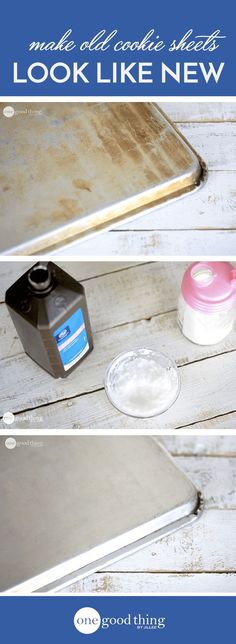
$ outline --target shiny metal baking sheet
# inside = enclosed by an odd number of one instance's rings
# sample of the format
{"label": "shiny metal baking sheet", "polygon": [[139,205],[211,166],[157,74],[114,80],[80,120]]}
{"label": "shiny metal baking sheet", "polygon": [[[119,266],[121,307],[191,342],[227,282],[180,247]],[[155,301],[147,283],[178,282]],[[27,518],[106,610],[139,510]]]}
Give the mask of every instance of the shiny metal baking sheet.
{"label": "shiny metal baking sheet", "polygon": [[25,593],[42,590],[46,592],[64,587],[68,584],[155,540],[195,519],[200,511],[198,491],[155,439],[150,437],[44,436],[16,436],[16,446],[12,438],[5,443],[6,437],[0,438],[0,483],[1,489],[0,512],[0,592]]}
{"label": "shiny metal baking sheet", "polygon": [[202,161],[186,141],[155,104],[147,103],[21,103],[14,104],[14,115],[9,117],[4,116],[4,103],[0,106],[0,206],[1,228],[0,252],[4,254],[33,254],[57,246],[61,247],[74,239],[85,239],[88,235],[108,228],[157,207],[164,202],[183,195],[199,187],[205,175]]}

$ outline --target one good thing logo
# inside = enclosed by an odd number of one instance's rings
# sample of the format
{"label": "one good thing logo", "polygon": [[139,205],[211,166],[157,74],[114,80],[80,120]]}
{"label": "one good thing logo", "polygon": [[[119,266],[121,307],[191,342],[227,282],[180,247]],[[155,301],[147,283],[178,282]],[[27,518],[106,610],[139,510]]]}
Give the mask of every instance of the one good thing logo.
{"label": "one good thing logo", "polygon": [[100,628],[105,629],[116,626],[121,627],[133,627],[139,630],[163,630],[166,626],[166,618],[158,616],[151,616],[147,613],[143,614],[139,613],[134,615],[128,614],[124,616],[103,616],[102,618],[98,611],[91,607],[84,607],[79,609],[74,616],[74,627],[80,632],[84,634],[92,634]]}
{"label": "one good thing logo", "polygon": [[11,106],[5,106],[3,109],[3,114],[5,117],[10,118],[14,116],[15,111],[13,107]]}
{"label": "one good thing logo", "polygon": [[5,441],[5,446],[9,449],[13,449],[15,448],[17,443],[16,442],[15,438],[11,437],[8,437]]}
{"label": "one good thing logo", "polygon": [[91,634],[95,632],[100,627],[101,623],[101,618],[99,613],[94,608],[88,607],[83,607],[77,611],[74,617],[74,624],[76,629],[80,632],[84,634]]}

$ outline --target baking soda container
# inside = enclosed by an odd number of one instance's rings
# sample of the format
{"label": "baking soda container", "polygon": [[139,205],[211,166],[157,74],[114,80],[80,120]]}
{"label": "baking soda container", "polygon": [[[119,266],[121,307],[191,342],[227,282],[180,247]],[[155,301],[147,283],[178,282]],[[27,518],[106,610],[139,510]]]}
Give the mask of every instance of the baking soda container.
{"label": "baking soda container", "polygon": [[178,308],[178,318],[181,329],[184,335],[193,342],[200,345],[208,345],[215,344],[221,341],[229,334],[233,327],[236,315],[236,270],[233,265],[227,262],[196,262],[189,266],[183,277],[179,299]]}
{"label": "baking soda container", "polygon": [[53,376],[57,378],[67,376],[93,348],[93,342],[84,289],[81,284],[52,262],[38,262],[25,273],[7,290],[5,300],[12,319],[25,351],[30,357]]}

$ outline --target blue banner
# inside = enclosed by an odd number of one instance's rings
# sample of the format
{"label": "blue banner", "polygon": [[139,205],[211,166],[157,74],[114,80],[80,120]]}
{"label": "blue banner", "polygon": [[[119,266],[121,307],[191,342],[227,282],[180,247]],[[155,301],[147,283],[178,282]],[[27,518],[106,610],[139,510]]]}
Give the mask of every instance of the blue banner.
{"label": "blue banner", "polygon": [[195,3],[184,0],[169,3],[147,0],[143,3],[121,0],[117,3],[93,2],[80,3],[74,0],[66,3],[42,1],[31,5],[23,0],[13,7],[11,3],[4,4],[0,45],[0,95],[5,96],[181,96],[235,96],[235,75],[234,66],[235,28],[232,13],[233,3],[226,0],[222,3],[199,0]]}
{"label": "blue banner", "polygon": [[183,644],[198,644],[202,641],[216,644],[233,640],[233,635],[235,628],[234,619],[236,604],[236,597],[183,597],[179,596],[171,597],[138,596],[132,597],[85,596],[29,597],[1,597],[0,607],[1,641],[7,644],[19,642],[39,644],[67,644],[86,641],[86,635],[90,636],[87,641],[109,644],[123,641],[127,644],[135,642],[160,642],[160,644],[172,644],[176,642]]}

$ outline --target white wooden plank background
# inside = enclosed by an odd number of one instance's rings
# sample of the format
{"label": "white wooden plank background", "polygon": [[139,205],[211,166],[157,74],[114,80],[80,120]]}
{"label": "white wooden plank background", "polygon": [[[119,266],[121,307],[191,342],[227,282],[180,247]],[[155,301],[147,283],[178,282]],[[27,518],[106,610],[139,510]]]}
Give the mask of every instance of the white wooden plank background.
{"label": "white wooden plank background", "polygon": [[177,462],[202,492],[205,500],[205,508],[201,517],[197,522],[126,558],[114,565],[66,588],[66,592],[77,593],[93,592],[98,593],[106,592],[135,593],[161,593],[236,592],[236,466],[236,438],[227,436],[195,436],[173,436],[160,439],[175,458]]}
{"label": "white wooden plank background", "polygon": [[[210,431],[216,427],[236,429],[235,367],[236,355],[236,329],[220,344],[203,347],[195,345],[184,338],[177,324],[176,308],[180,282],[186,266],[183,262],[157,262],[138,264],[62,262],[62,267],[79,280],[82,278],[86,291],[94,336],[94,351],[65,379],[54,379],[31,360],[25,353],[3,302],[5,290],[27,267],[27,263],[17,262],[1,262],[0,279],[0,376],[1,383],[0,400],[0,417],[8,410],[16,414],[13,428],[26,429],[117,429],[125,431],[135,429],[157,431],[166,429],[207,427]],[[182,384],[180,396],[173,406],[165,413],[150,419],[135,419],[119,413],[107,399],[104,389],[104,377],[108,364],[119,352],[138,346],[146,346],[158,349],[170,355],[178,363]],[[0,420],[2,429],[7,427]]]}
{"label": "white wooden plank background", "polygon": [[99,256],[110,255],[208,255],[233,255],[235,251],[236,219],[236,197],[235,182],[236,160],[236,103],[199,103],[162,103],[161,107],[176,124],[180,130],[206,162],[209,170],[209,176],[205,185],[197,192],[181,200],[163,207],[128,223],[96,236],[85,242],[75,243],[60,251],[61,256],[73,253],[77,256],[95,255]]}

